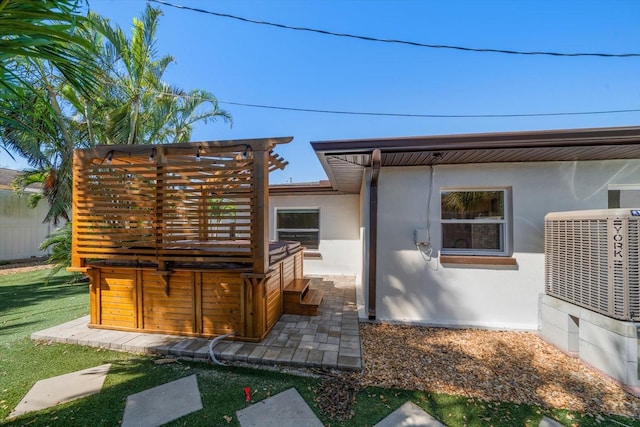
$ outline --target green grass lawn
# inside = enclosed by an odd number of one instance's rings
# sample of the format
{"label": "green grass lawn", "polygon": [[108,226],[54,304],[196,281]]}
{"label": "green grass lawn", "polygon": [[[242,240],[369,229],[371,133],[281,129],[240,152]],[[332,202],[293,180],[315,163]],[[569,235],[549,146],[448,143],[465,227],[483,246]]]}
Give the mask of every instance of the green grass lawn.
{"label": "green grass lawn", "polygon": [[[409,399],[450,426],[537,426],[544,414],[568,426],[640,426],[640,422],[619,417],[602,417],[501,402],[486,402],[462,397],[398,389],[366,388],[356,395],[352,418],[344,421],[332,420],[315,405],[322,379],[287,374],[259,369],[216,366],[204,363],[184,362],[160,365],[153,364],[153,358],[74,345],[35,343],[28,339],[31,333],[88,314],[88,291],[86,283],[67,284],[70,274],[61,273],[44,286],[47,271],[0,276],[0,425],[59,426],[117,426],[122,418],[127,396],[188,375],[197,374],[204,409],[175,421],[170,425],[199,426],[237,426],[236,411],[292,387],[296,388],[326,426],[372,426]],[[101,393],[8,421],[6,417],[37,380],[106,363],[112,364]],[[252,387],[252,403],[245,402],[243,387]]]}

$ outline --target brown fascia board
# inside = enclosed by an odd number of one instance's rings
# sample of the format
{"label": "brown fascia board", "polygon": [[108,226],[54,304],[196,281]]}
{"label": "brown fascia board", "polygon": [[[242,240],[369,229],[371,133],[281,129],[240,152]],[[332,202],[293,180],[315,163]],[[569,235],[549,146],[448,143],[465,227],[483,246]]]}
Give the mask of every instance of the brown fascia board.
{"label": "brown fascia board", "polygon": [[382,138],[324,141],[312,141],[311,145],[320,157],[326,152],[341,153],[356,153],[369,152],[375,149],[394,152],[413,151],[487,149],[554,147],[587,146],[631,144],[640,143],[640,126],[624,127],[574,129],[510,132],[440,135],[415,137]]}

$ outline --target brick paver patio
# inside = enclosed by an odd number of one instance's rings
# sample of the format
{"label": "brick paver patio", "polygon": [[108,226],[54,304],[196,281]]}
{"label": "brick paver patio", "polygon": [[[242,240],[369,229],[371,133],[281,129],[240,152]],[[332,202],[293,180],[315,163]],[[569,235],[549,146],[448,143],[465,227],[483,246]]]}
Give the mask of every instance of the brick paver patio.
{"label": "brick paver patio", "polygon": [[[218,360],[240,361],[255,364],[319,368],[358,371],[362,370],[362,359],[355,291],[355,278],[351,276],[325,276],[312,278],[311,286],[324,289],[324,297],[317,316],[283,315],[263,341],[259,343],[250,343],[228,340],[219,341],[212,351]],[[202,338],[194,338],[169,335],[117,331],[87,328],[88,316],[32,334],[31,338],[37,340],[69,343],[120,350],[134,353],[155,354],[202,359],[209,359],[209,340]]]}

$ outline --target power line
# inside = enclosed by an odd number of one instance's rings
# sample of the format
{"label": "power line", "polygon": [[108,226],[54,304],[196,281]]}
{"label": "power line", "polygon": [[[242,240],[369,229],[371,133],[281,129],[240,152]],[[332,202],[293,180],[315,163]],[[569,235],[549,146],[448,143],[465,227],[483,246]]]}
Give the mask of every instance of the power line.
{"label": "power line", "polygon": [[391,39],[382,39],[374,37],[335,32],[313,28],[293,26],[265,21],[261,21],[223,13],[215,12],[193,7],[175,4],[162,0],[149,0],[149,1],[171,7],[212,15],[219,17],[232,19],[248,23],[270,26],[290,30],[309,32],[338,37],[349,38],[366,41],[395,44],[399,44],[425,48],[457,50],[469,52],[490,53],[510,54],[515,55],[534,55],[564,57],[596,57],[617,58],[640,57],[640,53],[624,53],[620,54],[602,53],[569,53],[545,51],[522,51],[486,48],[476,48],[450,45],[430,44],[403,40]]}
{"label": "power line", "polygon": [[519,113],[497,114],[421,114],[354,111],[320,109],[304,108],[280,106],[237,102],[191,96],[186,94],[175,94],[168,92],[163,92],[150,90],[153,94],[181,98],[186,98],[215,103],[254,108],[313,113],[341,115],[354,115],[367,116],[390,117],[419,118],[505,118],[528,117],[560,116],[581,115],[589,115],[612,114],[640,112],[640,109],[627,109],[611,110],[589,111],[575,112],[577,111],[563,112],[541,113]]}
{"label": "power line", "polygon": [[252,104],[218,100],[219,103],[224,104],[248,107],[290,111],[346,115],[379,116],[394,117],[419,118],[499,118],[522,117],[562,116],[575,115],[586,115],[609,114],[623,113],[640,112],[640,109],[605,110],[601,111],[569,112],[541,113],[503,114],[458,114],[454,115],[448,114],[421,114],[399,113],[367,112],[314,109],[276,106],[268,105]]}

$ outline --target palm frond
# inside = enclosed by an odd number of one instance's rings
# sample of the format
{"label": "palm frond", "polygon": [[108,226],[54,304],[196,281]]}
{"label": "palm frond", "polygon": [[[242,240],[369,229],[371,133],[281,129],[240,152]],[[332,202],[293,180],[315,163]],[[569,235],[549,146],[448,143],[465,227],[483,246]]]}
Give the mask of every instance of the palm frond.
{"label": "palm frond", "polygon": [[48,263],[53,265],[45,284],[48,284],[49,280],[56,274],[63,269],[71,265],[71,256],[72,232],[71,223],[66,223],[65,225],[59,228],[52,233],[44,240],[40,246],[40,249],[44,251],[51,250],[48,260]]}
{"label": "palm frond", "polygon": [[76,0],[50,0],[46,1],[4,1],[0,10],[0,73],[7,71],[7,61],[16,56],[31,59],[43,59],[48,61],[75,87],[87,97],[96,91],[96,81],[91,69],[86,68],[88,61],[94,54],[93,45],[81,35],[87,24],[86,18],[80,14],[80,2]]}

